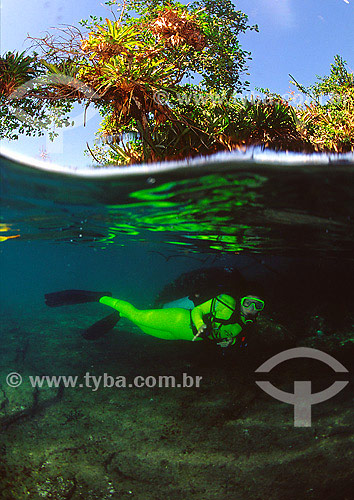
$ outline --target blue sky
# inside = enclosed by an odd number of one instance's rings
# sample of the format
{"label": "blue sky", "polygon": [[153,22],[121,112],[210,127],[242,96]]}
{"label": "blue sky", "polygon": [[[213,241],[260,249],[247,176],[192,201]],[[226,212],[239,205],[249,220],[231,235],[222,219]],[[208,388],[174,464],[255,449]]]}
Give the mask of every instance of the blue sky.
{"label": "blue sky", "polygon": [[239,0],[235,4],[249,16],[250,24],[258,24],[260,33],[250,32],[241,39],[244,47],[251,51],[253,59],[250,65],[250,80],[253,86],[267,87],[276,92],[282,94],[290,89],[295,90],[289,84],[289,72],[300,82],[308,85],[314,82],[316,75],[322,75],[329,74],[330,66],[336,54],[340,54],[354,70],[354,0],[347,3],[343,0]]}
{"label": "blue sky", "polygon": [[[240,41],[243,48],[252,52],[249,71],[250,75],[246,77],[251,83],[251,87],[267,87],[281,95],[295,89],[289,84],[289,72],[300,82],[306,85],[314,83],[316,75],[327,75],[335,55],[339,54],[348,62],[350,70],[354,70],[354,0],[234,0],[236,7],[248,15],[250,24],[259,24],[260,33],[248,32],[240,37]],[[32,36],[39,36],[51,28],[63,24],[77,25],[79,20],[93,15],[109,17],[109,10],[98,0],[77,0],[73,1],[53,0],[1,0],[1,53],[11,50],[22,51],[29,47],[29,41],[25,39],[28,33]],[[3,146],[38,158],[41,149],[49,150],[50,159],[55,162],[69,164],[84,165],[90,163],[90,158],[84,157],[82,151],[86,140],[92,141],[99,122],[97,115],[88,120],[86,127],[81,126],[80,113],[76,110],[74,114],[77,119],[77,126],[72,130],[64,132],[62,142],[50,146],[45,138],[21,140]]]}

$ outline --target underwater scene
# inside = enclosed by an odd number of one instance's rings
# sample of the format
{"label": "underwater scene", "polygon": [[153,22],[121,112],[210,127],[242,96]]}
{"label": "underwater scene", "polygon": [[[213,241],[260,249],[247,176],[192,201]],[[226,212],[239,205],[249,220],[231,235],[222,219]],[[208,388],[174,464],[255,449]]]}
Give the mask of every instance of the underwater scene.
{"label": "underwater scene", "polygon": [[34,165],[3,155],[1,160],[0,283],[0,498],[4,500],[42,499],[69,500],[183,500],[292,500],[305,499],[350,500],[354,488],[353,421],[354,287],[354,155],[309,156],[268,153],[251,148],[242,153],[221,153],[202,160],[118,169],[77,170]]}

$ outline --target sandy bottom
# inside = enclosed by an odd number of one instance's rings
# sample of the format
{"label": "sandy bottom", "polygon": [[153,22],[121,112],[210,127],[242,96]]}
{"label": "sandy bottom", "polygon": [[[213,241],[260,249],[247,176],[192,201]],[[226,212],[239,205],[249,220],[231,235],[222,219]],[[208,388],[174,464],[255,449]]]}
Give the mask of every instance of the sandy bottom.
{"label": "sandy bottom", "polygon": [[[90,323],[87,310],[83,308],[74,320],[70,312],[54,313],[50,311],[26,319],[26,326],[10,314],[2,319],[0,355],[0,496],[2,500],[43,499],[68,500],[149,499],[242,500],[303,499],[350,500],[354,485],[352,392],[349,386],[331,400],[312,407],[312,427],[294,427],[293,407],[271,398],[254,383],[260,378],[253,371],[271,355],[281,351],[286,344],[275,336],[270,343],[244,346],[224,351],[206,344],[162,341],[142,335],[122,320],[112,333],[93,343],[80,338],[79,328]],[[140,388],[90,387],[33,389],[28,380],[29,375],[71,375],[79,377],[78,383],[84,383],[85,372],[98,376],[125,377],[130,384],[136,376],[176,376],[176,383],[182,383],[182,373],[202,377],[199,387]],[[268,378],[278,387],[291,393],[294,380],[312,380],[313,391],[323,390],[335,381],[349,379],[343,374],[334,375],[331,370],[309,362],[296,361]],[[16,371],[23,376],[21,387],[11,388],[6,383],[7,373]]]}

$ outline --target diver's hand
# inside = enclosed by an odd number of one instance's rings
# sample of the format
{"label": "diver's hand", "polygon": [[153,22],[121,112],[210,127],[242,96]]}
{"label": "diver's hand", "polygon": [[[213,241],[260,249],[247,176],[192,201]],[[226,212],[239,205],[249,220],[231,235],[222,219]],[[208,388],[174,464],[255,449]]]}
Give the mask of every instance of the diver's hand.
{"label": "diver's hand", "polygon": [[202,336],[205,331],[206,331],[207,327],[207,325],[203,324],[198,330],[196,335],[193,337],[192,341],[198,340],[196,339],[201,336]]}
{"label": "diver's hand", "polygon": [[229,340],[224,340],[220,342],[217,343],[217,345],[223,348],[227,347],[232,344],[232,339],[227,339]]}

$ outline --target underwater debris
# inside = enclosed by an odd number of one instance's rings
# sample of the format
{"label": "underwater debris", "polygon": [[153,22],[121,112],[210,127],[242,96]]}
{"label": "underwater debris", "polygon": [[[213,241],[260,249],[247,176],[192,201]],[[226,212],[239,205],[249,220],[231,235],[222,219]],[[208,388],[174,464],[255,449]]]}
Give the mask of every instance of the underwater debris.
{"label": "underwater debris", "polygon": [[39,397],[40,392],[38,388],[35,388],[33,392],[33,402],[31,407],[18,411],[10,415],[0,418],[0,430],[6,430],[12,425],[21,420],[30,419],[37,415],[54,404],[61,401],[63,396],[64,390],[64,385],[61,383],[55,396],[44,401],[40,402]]}

